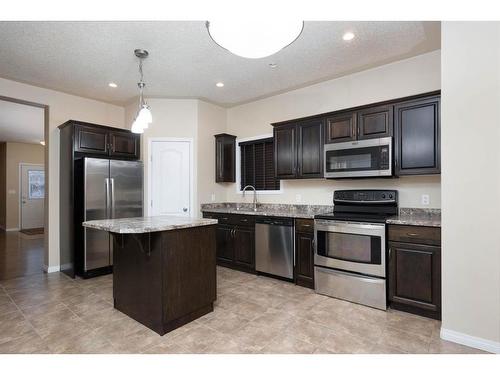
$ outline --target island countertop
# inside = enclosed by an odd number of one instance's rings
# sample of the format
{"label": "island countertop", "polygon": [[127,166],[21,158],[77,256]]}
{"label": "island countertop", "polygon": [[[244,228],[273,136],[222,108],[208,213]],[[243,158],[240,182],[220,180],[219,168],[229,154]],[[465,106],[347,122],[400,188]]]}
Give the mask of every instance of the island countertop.
{"label": "island countertop", "polygon": [[140,217],[115,219],[95,220],[83,222],[82,225],[85,227],[121,234],[146,233],[166,231],[188,228],[201,226],[214,225],[219,221],[215,219],[182,217],[176,216],[152,216],[150,217]]}

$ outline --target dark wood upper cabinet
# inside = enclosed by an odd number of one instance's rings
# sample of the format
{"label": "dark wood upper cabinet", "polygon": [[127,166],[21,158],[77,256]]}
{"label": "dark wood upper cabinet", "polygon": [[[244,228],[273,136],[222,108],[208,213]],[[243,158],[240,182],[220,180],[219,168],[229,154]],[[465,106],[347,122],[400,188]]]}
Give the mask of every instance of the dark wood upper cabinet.
{"label": "dark wood upper cabinet", "polygon": [[85,126],[79,125],[75,126],[74,143],[74,150],[78,152],[107,155],[109,147],[109,140],[108,142],[109,133],[108,129],[99,127],[91,126]]}
{"label": "dark wood upper cabinet", "polygon": [[440,96],[434,96],[400,103],[395,105],[394,110],[395,116],[395,171],[396,175],[440,174]]}
{"label": "dark wood upper cabinet", "polygon": [[296,124],[286,125],[274,128],[274,144],[275,150],[274,154],[275,160],[275,174],[277,178],[282,179],[296,178],[297,170],[296,166],[297,164],[297,155],[296,132]]}
{"label": "dark wood upper cabinet", "polygon": [[278,125],[274,127],[274,148],[276,177],[280,179],[296,179],[319,178],[323,176],[323,158],[324,140],[323,119],[317,119]]}
{"label": "dark wood upper cabinet", "polygon": [[371,139],[376,138],[389,137],[393,135],[393,105],[383,105],[385,106],[372,107],[361,110],[357,112],[357,139]]}
{"label": "dark wood upper cabinet", "polygon": [[215,177],[216,182],[236,182],[235,174],[236,150],[236,136],[222,133],[215,135],[216,160]]}
{"label": "dark wood upper cabinet", "polygon": [[323,120],[318,120],[308,121],[297,125],[298,142],[297,153],[297,178],[318,178],[323,176],[323,147],[324,141],[323,137],[324,133],[323,126]]}
{"label": "dark wood upper cabinet", "polygon": [[140,135],[131,133],[117,132],[114,131],[109,133],[109,144],[110,146],[109,155],[116,156],[136,158],[140,158]]}
{"label": "dark wood upper cabinet", "polygon": [[353,141],[356,139],[357,127],[356,122],[357,120],[355,112],[347,112],[334,115],[327,117],[326,122],[326,143],[333,143]]}
{"label": "dark wood upper cabinet", "polygon": [[102,126],[90,124],[79,124],[74,126],[74,151],[86,154],[95,154],[123,158],[140,159],[140,135],[131,133],[130,131],[123,129],[114,129]]}

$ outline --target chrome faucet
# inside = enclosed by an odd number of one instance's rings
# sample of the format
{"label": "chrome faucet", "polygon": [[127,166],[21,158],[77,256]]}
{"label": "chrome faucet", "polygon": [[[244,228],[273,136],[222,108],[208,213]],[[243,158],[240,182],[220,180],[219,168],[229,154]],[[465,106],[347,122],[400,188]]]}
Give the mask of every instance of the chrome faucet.
{"label": "chrome faucet", "polygon": [[243,188],[243,197],[245,197],[245,193],[248,187],[249,188],[253,189],[254,192],[253,205],[254,206],[253,209],[256,213],[257,209],[257,198],[256,191],[255,187],[251,185],[248,185]]}

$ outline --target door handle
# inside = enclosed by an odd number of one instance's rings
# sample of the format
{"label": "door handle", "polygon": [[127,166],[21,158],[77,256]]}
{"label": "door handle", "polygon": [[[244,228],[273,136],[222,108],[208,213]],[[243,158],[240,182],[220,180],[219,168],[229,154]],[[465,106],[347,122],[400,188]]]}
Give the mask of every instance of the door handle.
{"label": "door handle", "polygon": [[110,178],[111,188],[111,218],[115,218],[115,210],[114,193],[114,178]]}
{"label": "door handle", "polygon": [[183,208],[183,212],[187,212],[188,209],[185,207]]}
{"label": "door handle", "polygon": [[105,201],[106,213],[106,218],[110,219],[109,218],[110,212],[110,202],[111,200],[110,195],[109,182],[109,178],[105,178],[105,195],[106,203]]}

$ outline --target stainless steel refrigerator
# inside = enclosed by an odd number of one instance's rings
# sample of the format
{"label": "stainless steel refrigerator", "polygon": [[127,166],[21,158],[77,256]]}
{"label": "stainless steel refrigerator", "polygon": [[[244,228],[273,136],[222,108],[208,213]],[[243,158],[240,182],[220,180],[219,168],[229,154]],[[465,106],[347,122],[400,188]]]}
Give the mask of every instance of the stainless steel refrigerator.
{"label": "stainless steel refrigerator", "polygon": [[[89,158],[85,157],[83,165],[84,221],[106,219],[136,217],[143,216],[143,164],[139,161],[130,161]],[[85,228],[84,233],[83,272],[88,276],[95,271],[110,268],[113,263],[113,248],[111,236],[108,232],[93,229]]]}

